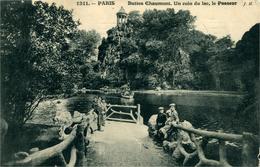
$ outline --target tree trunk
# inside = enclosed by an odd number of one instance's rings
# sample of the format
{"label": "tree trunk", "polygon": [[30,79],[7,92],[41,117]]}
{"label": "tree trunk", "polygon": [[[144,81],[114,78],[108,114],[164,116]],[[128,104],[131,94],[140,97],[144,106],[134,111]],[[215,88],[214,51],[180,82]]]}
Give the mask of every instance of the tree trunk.
{"label": "tree trunk", "polygon": [[215,86],[216,90],[220,90],[221,89],[220,84],[220,79],[219,75],[215,75]]}

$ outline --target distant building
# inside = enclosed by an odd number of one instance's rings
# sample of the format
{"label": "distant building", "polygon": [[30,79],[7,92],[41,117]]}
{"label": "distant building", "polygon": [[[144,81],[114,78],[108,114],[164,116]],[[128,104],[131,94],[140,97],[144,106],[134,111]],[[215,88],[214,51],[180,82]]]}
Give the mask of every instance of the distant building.
{"label": "distant building", "polygon": [[123,7],[121,7],[119,11],[118,11],[116,15],[117,15],[117,26],[119,27],[126,23],[127,23],[127,19],[128,15]]}

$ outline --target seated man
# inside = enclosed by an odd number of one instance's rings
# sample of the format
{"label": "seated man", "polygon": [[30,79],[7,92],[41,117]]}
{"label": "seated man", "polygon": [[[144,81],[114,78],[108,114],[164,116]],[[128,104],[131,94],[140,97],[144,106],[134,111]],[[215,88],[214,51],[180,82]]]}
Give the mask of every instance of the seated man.
{"label": "seated man", "polygon": [[173,116],[176,122],[179,122],[179,118],[178,113],[176,110],[176,104],[174,103],[172,103],[168,106],[170,106],[170,109],[166,111],[168,112]]}
{"label": "seated man", "polygon": [[156,125],[156,129],[158,130],[166,125],[165,124],[165,123],[167,119],[166,114],[164,112],[164,108],[162,107],[157,108],[159,109],[159,113],[157,114]]}
{"label": "seated man", "polygon": [[163,107],[159,107],[159,113],[157,114],[156,125],[156,129],[157,133],[155,137],[156,140],[160,143],[162,143],[163,139],[163,138],[159,132],[160,129],[165,126],[165,123],[167,119],[165,112],[164,114],[164,109]]}

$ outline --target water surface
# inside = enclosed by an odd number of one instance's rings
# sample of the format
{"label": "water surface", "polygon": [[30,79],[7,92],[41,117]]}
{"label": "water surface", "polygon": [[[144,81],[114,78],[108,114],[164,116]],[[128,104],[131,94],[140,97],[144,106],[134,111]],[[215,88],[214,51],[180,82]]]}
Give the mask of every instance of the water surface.
{"label": "water surface", "polygon": [[240,120],[238,111],[238,107],[242,100],[242,96],[234,94],[212,93],[211,94],[207,93],[178,93],[172,94],[148,93],[136,92],[134,98],[135,99],[126,99],[118,97],[113,95],[103,94],[83,94],[76,97],[70,98],[68,107],[70,111],[76,110],[82,112],[88,112],[91,108],[91,104],[94,98],[95,97],[100,96],[105,99],[108,103],[113,104],[134,105],[141,104],[141,115],[143,116],[144,124],[146,124],[151,116],[152,115],[157,113],[158,107],[163,106],[166,110],[169,109],[169,103],[175,103],[179,116],[181,120],[187,120],[191,122],[195,128],[200,128],[210,130],[223,130],[226,132],[239,133],[244,130],[242,119]]}

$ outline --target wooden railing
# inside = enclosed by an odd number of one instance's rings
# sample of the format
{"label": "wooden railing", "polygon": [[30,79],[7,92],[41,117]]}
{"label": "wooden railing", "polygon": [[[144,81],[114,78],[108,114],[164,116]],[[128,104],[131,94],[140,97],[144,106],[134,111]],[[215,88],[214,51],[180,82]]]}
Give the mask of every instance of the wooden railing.
{"label": "wooden railing", "polygon": [[[37,151],[31,154],[29,154],[25,152],[23,152],[26,156],[25,158],[21,160],[17,160],[6,163],[5,166],[35,166],[43,164],[45,162],[51,158],[57,158],[60,166],[72,167],[77,166],[83,166],[83,158],[86,153],[86,147],[88,143],[86,142],[87,138],[87,134],[84,134],[84,130],[88,131],[89,126],[96,120],[93,116],[87,116],[87,119],[74,123],[74,127],[73,125],[72,130],[70,133],[63,141],[58,144],[43,150]],[[66,161],[64,157],[63,152],[68,148],[70,148],[70,159],[68,163]],[[54,164],[52,165],[56,165],[58,164]]]}
{"label": "wooden railing", "polygon": [[[107,114],[105,119],[108,120],[123,121],[136,123],[138,124],[142,124],[141,115],[141,113],[140,104],[134,105],[121,105],[111,104],[113,105],[108,105],[107,111],[106,112]],[[129,117],[130,118],[117,118],[112,116],[116,114],[121,115],[125,115]],[[128,111],[123,111],[119,110],[120,108],[129,109]]]}
{"label": "wooden railing", "polygon": [[[233,141],[238,142],[242,144],[242,165],[248,167],[258,166],[257,165],[257,158],[256,154],[254,157],[254,150],[258,148],[257,144],[255,143],[258,143],[258,138],[257,136],[250,133],[236,134],[223,133],[222,131],[216,132],[197,129],[185,127],[181,125],[177,124],[173,124],[172,126],[177,129],[182,130],[188,133],[191,140],[195,145],[196,148],[194,152],[190,153],[189,153],[185,149],[182,144],[182,139],[179,135],[175,144],[176,146],[174,150],[178,149],[179,152],[184,156],[183,165],[184,166],[186,166],[188,161],[192,159],[196,156],[199,158],[199,162],[194,166],[218,166],[228,167],[232,166],[228,163],[226,151],[226,141]],[[206,146],[210,138],[213,138],[218,140],[219,148],[219,160],[215,160],[206,158],[204,151],[204,149]]]}

